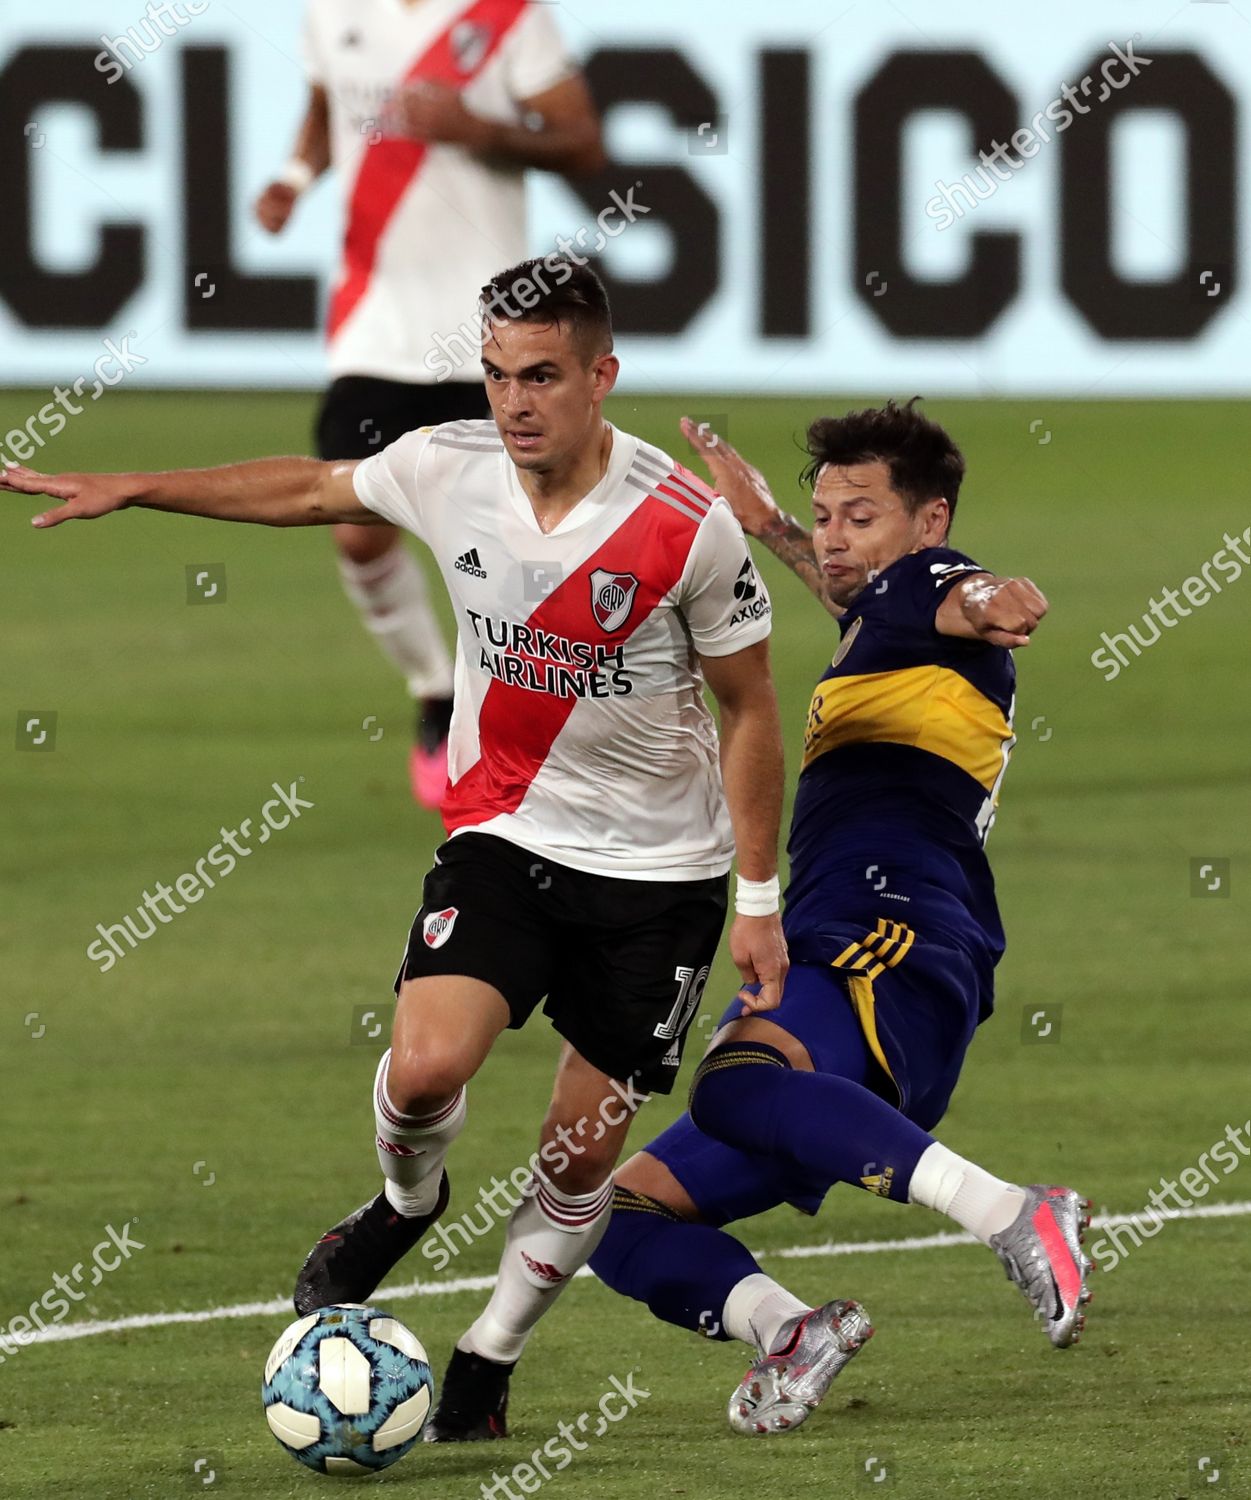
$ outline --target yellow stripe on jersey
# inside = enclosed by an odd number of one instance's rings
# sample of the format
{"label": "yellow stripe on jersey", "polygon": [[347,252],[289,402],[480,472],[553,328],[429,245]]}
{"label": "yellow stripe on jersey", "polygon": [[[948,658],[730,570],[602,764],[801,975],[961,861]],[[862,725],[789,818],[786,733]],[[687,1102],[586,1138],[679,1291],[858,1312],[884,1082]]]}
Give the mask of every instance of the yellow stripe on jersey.
{"label": "yellow stripe on jersey", "polygon": [[1012,738],[1012,729],[1000,708],[951,668],[932,665],[858,675],[829,677],[817,685],[810,704],[803,765],[805,769],[820,756],[839,747],[857,743],[887,742],[913,746],[953,762],[990,792],[1004,764],[1004,744]]}
{"label": "yellow stripe on jersey", "polygon": [[848,991],[863,1033],[873,1055],[902,1098],[900,1091],[889,1066],[877,1032],[875,1010],[875,999],[872,978],[857,974],[848,974]]}
{"label": "yellow stripe on jersey", "polygon": [[879,918],[874,932],[866,935],[864,939],[850,943],[833,962],[834,967],[862,973],[864,977],[871,981],[877,978],[885,968],[893,968],[904,958],[915,940],[915,932],[904,924]]}

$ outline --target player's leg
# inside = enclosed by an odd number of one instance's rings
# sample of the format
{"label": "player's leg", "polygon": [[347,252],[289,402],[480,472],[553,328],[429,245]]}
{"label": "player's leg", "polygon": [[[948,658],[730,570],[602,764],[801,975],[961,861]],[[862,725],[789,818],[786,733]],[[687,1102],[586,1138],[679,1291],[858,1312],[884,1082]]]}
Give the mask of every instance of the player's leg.
{"label": "player's leg", "polygon": [[377,1197],[328,1231],[310,1253],[297,1279],[295,1303],[301,1313],[338,1302],[367,1300],[383,1277],[442,1214],[449,1195],[444,1160],[465,1119],[465,1087],[504,1028],[521,1026],[550,986],[550,946],[532,907],[534,883],[528,876],[531,856],[502,840],[473,832],[443,844],[423,885],[423,903],[413,923],[396,987],[399,996],[390,1049],[379,1065],[373,1084],[374,1137],[385,1186]]}
{"label": "player's leg", "polygon": [[801,1425],[824,1398],[835,1379],[874,1332],[864,1309],[856,1302],[839,1298],[813,1307],[766,1274],[747,1248],[719,1224],[765,1211],[788,1199],[814,1213],[824,1193],[824,1186],[786,1182],[776,1163],[733,1150],[700,1134],[685,1114],[619,1171],[611,1224],[591,1263],[597,1275],[617,1291],[647,1303],[656,1316],[714,1339],[738,1339],[752,1348],[754,1360],[730,1397],[726,1413],[733,1430],[751,1436],[789,1432]]}
{"label": "player's leg", "polygon": [[592,1065],[565,1043],[528,1190],[509,1220],[495,1288],[484,1310],[457,1343],[442,1383],[438,1407],[427,1425],[425,1436],[429,1442],[474,1441],[506,1436],[508,1380],[534,1327],[594,1251],[612,1214],[612,1173],[633,1118],[628,1089]]}
{"label": "player's leg", "polygon": [[536,1194],[513,1214],[495,1293],[485,1312],[462,1339],[445,1378],[439,1406],[426,1430],[430,1442],[502,1437],[509,1376],[528,1335],[570,1277],[591,1255],[612,1211],[611,1174],[636,1109],[652,1092],[670,1092],[679,1067],[683,1045],[724,924],[727,901],[725,877],[691,882],[633,881],[580,872],[543,860],[543,881],[531,881],[536,919],[553,935],[556,958],[545,1010],[566,1042],[536,1166]]}
{"label": "player's leg", "polygon": [[476,1072],[511,1015],[501,992],[475,978],[451,975],[408,980],[401,987],[390,1049],[383,1055],[375,1076],[373,1094],[377,1155],[384,1179],[383,1191],[328,1231],[309,1254],[298,1276],[294,1300],[300,1314],[333,1304],[367,1301],[387,1273],[410,1251],[446,1208],[450,1189],[443,1163],[466,1118],[465,1085]]}
{"label": "player's leg", "polygon": [[[421,805],[436,808],[442,805],[448,782],[448,744],[453,704],[451,688],[444,697],[432,691],[417,694],[410,680],[410,693],[421,701],[410,759],[410,781],[414,797]],[[492,415],[483,380],[406,386],[407,402],[400,425],[403,431],[455,421],[490,420]]]}
{"label": "player's leg", "polygon": [[[955,951],[926,945],[911,970],[846,976],[830,965],[793,964],[777,1021],[759,1017],[732,1019],[717,1036],[691,1087],[691,1115],[701,1130],[728,1145],[760,1151],[813,1180],[848,1182],[888,1198],[922,1204],[948,1216],[995,1251],[1036,1308],[1045,1289],[1058,1289],[1045,1313],[1049,1336],[1057,1346],[1073,1342],[1082,1327],[1081,1308],[1088,1299],[1080,1241],[1086,1218],[1083,1202],[1071,1189],[1025,1188],[999,1178],[941,1144],[924,1128],[941,1118],[977,1017],[967,1002],[977,989],[968,961]],[[894,1072],[889,1070],[879,1027],[889,1032]]]}
{"label": "player's leg", "polygon": [[685,1113],[616,1172],[612,1219],[590,1262],[593,1271],[609,1288],[646,1305],[656,1318],[715,1340],[743,1340],[758,1351],[767,1350],[785,1320],[808,1307],[771,1281],[747,1248],[720,1226],[767,1211],[786,1201],[786,1187],[777,1164],[716,1142],[698,1130]]}
{"label": "player's leg", "polygon": [[[364,625],[405,680],[410,696],[418,703],[417,757],[422,757],[420,795],[423,805],[439,806],[446,781],[446,743],[453,689],[453,663],[430,599],[426,576],[396,527],[342,524],[332,528],[344,590],[360,612]],[[317,448],[321,459],[362,459],[372,456],[408,430],[433,419],[413,413],[414,393],[426,388],[350,375],[334,381],[325,398],[317,422]]]}

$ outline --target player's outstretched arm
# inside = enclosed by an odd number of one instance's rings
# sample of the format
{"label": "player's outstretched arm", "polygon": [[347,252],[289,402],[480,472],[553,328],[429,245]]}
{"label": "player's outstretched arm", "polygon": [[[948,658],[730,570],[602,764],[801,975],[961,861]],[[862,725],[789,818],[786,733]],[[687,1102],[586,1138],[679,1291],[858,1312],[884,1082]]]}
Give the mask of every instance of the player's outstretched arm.
{"label": "player's outstretched arm", "polygon": [[231,521],[280,526],[331,524],[343,521],[380,524],[382,518],[359,503],[352,482],[356,463],[325,463],[312,459],[292,457],[268,459],[211,469],[147,473],[101,474],[73,473],[46,475],[16,464],[0,468],[0,489],[20,494],[47,495],[63,503],[58,508],[41,513],[31,520],[36,528],[50,528],[69,520],[99,518],[117,510],[136,507]]}
{"label": "player's outstretched arm", "polygon": [[[750,881],[767,881],[776,877],[784,776],[783,746],[776,695],[770,671],[767,640],[724,656],[700,656],[703,672],[721,711],[721,772],[734,833],[740,875]],[[736,915],[731,930],[730,951],[745,983],[761,983],[759,995],[741,995],[747,1012],[772,1010],[779,1004],[788,964],[786,945],[777,911],[767,916]]]}
{"label": "player's outstretched arm", "polygon": [[1022,577],[999,577],[989,574],[975,574],[955,585],[944,598],[935,616],[935,627],[940,634],[983,641],[1000,647],[1017,648],[1028,646],[1032,634],[1049,608],[1046,598],[1030,579]]}
{"label": "player's outstretched arm", "polygon": [[827,597],[824,579],[816,560],[810,533],[777,506],[766,479],[706,423],[697,424],[685,416],[680,423],[682,433],[704,459],[709,469],[714,486],[727,500],[744,531],[760,541],[795,573],[832,616],[837,617],[844,612]]}

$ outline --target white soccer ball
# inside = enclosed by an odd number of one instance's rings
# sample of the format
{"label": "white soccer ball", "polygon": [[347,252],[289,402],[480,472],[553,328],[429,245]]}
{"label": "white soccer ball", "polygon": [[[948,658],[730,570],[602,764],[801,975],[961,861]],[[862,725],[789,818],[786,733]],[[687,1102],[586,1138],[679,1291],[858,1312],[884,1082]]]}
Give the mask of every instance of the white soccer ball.
{"label": "white soccer ball", "polygon": [[377,1308],[350,1304],[329,1307],[296,1320],[280,1335],[265,1365],[262,1393],[266,1419],[278,1442],[303,1464],[324,1474],[349,1474],[384,1469],[398,1460],[418,1441],[432,1404],[435,1385],[424,1347],[405,1325]]}

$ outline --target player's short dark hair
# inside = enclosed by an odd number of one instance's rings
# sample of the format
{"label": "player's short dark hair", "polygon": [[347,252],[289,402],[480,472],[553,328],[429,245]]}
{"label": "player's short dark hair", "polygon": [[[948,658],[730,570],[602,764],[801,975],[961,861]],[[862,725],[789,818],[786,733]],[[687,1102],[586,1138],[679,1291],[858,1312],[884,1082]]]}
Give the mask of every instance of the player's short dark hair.
{"label": "player's short dark hair", "polygon": [[480,305],[485,319],[553,324],[560,328],[571,326],[584,353],[595,356],[613,351],[611,312],[606,289],[595,271],[566,257],[552,255],[526,260],[495,275],[480,291]]}
{"label": "player's short dark hair", "polygon": [[952,519],[965,469],[964,456],[944,428],[914,408],[921,397],[915,396],[902,407],[890,399],[883,407],[851,411],[841,417],[818,417],[807,430],[806,447],[811,460],[801,477],[813,485],[825,465],[847,466],[878,461],[888,464],[892,489],[902,497],[910,513],[937,496],[946,499]]}

